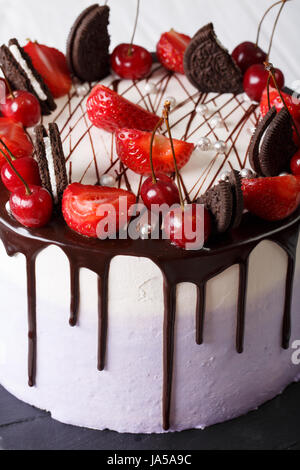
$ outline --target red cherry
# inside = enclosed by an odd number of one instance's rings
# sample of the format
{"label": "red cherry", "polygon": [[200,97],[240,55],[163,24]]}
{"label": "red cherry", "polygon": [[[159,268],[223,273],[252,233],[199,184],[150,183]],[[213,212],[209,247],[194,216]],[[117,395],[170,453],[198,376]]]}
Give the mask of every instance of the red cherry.
{"label": "red cherry", "polygon": [[[32,156],[34,148],[31,140],[20,122],[16,122],[12,119],[0,117],[0,138],[9,149],[12,154],[17,158],[21,158],[25,157]],[[0,151],[0,169],[6,161],[4,157]],[[0,148],[9,158],[9,154],[5,146],[0,143]]]}
{"label": "red cherry", "polygon": [[[28,184],[40,186],[41,183],[38,164],[33,158],[29,157],[24,157],[13,162],[14,167]],[[19,187],[23,185],[19,178],[8,163],[3,165],[1,172],[1,178],[3,183],[9,191],[13,192]]]}
{"label": "red cherry", "polygon": [[182,207],[169,211],[164,218],[164,230],[171,243],[183,249],[189,249],[189,244],[191,249],[196,250],[202,248],[204,243],[208,240],[211,232],[211,218],[209,213],[204,207],[204,215],[201,221],[199,218],[198,209],[201,205],[195,204],[186,205],[183,213]]}
{"label": "red cherry", "polygon": [[176,185],[172,179],[166,175],[162,173],[158,173],[156,176],[157,183],[153,183],[152,177],[147,178],[143,184],[141,188],[141,196],[146,207],[151,210],[152,205],[156,205],[160,206],[164,204],[171,206],[180,203],[180,198],[178,189]]}
{"label": "red cherry", "polygon": [[267,54],[260,48],[255,44],[251,42],[247,41],[240,44],[236,47],[232,53],[232,57],[241,70],[243,74],[246,72],[249,67],[255,64],[263,64],[267,58]]}
{"label": "red cherry", "polygon": [[17,188],[10,196],[10,208],[13,215],[19,223],[28,228],[39,228],[45,226],[50,220],[52,215],[53,207],[52,197],[47,190],[41,187],[33,185],[28,185],[30,190],[30,194],[28,194],[24,185]]}
{"label": "red cherry", "polygon": [[148,75],[151,69],[153,61],[150,53],[144,48],[140,46],[128,44],[123,43],[117,46],[114,50],[111,57],[111,66],[115,73],[122,78],[136,80],[144,78]]}
{"label": "red cherry", "polygon": [[291,160],[290,165],[291,170],[294,175],[299,176],[300,174],[300,148],[294,155]]}
{"label": "red cherry", "polygon": [[[245,73],[243,82],[244,90],[247,94],[251,100],[258,102],[260,101],[263,92],[267,84],[269,73],[262,64],[255,64],[250,67]],[[282,89],[285,81],[283,73],[279,69],[275,69],[275,76],[279,89]],[[274,87],[276,86],[271,79],[270,85]]]}
{"label": "red cherry", "polygon": [[7,96],[6,103],[0,105],[0,110],[3,116],[10,118],[17,122],[21,122],[25,128],[35,126],[40,121],[41,117],[41,110],[39,102],[35,96],[28,92],[23,90],[20,90],[13,93],[14,96]]}

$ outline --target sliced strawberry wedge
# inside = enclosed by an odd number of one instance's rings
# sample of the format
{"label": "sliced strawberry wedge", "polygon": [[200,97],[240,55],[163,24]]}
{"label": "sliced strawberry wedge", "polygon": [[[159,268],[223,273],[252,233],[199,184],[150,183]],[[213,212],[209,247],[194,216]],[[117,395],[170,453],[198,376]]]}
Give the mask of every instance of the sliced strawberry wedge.
{"label": "sliced strawberry wedge", "polygon": [[300,181],[299,177],[289,175],[285,176],[272,177],[252,179],[243,179],[242,184],[245,207],[252,213],[263,219],[270,221],[275,221],[282,220],[290,215],[299,207],[300,201]]}
{"label": "sliced strawberry wedge", "polygon": [[179,33],[172,29],[168,32],[164,33],[161,37],[159,42],[157,45],[157,55],[159,60],[165,68],[172,71],[184,74],[184,70],[183,61],[185,51],[192,38],[184,34]]}
{"label": "sliced strawberry wedge", "polygon": [[70,90],[72,83],[71,76],[67,64],[66,58],[63,53],[54,48],[39,44],[36,42],[28,42],[24,49],[30,57],[36,70],[40,73],[46,84],[55,98],[59,98],[67,94]]}
{"label": "sliced strawberry wedge", "polygon": [[68,226],[76,232],[82,235],[93,238],[106,238],[117,233],[130,219],[128,212],[129,208],[136,203],[136,196],[132,193],[121,189],[95,186],[89,186],[75,183],[68,186],[63,195],[62,208],[64,218]]}
{"label": "sliced strawberry wedge", "polygon": [[[131,129],[121,129],[116,132],[116,139],[117,153],[122,162],[128,167],[135,172],[142,175],[147,175],[151,174],[150,157],[150,146],[152,134],[148,132],[144,132]],[[170,140],[162,135],[156,135],[154,139],[153,152],[153,162],[155,172],[170,173],[175,172],[174,162],[172,153]],[[179,170],[187,164],[195,148],[193,144],[178,140],[173,139],[177,164]]]}
{"label": "sliced strawberry wedge", "polygon": [[102,85],[97,85],[92,91],[88,99],[87,106],[87,111],[90,121],[97,127],[113,133],[120,128],[126,127],[148,131],[152,131],[155,127],[159,120],[159,117],[154,114],[147,111],[141,107],[129,101],[112,90]]}
{"label": "sliced strawberry wedge", "polygon": [[[28,157],[32,156],[34,148],[31,140],[21,124],[16,122],[11,119],[7,118],[0,118],[0,137],[9,149],[13,155],[17,158]],[[6,161],[4,157],[0,151],[0,169]],[[4,146],[0,142],[0,148],[8,157],[9,155]]]}
{"label": "sliced strawberry wedge", "polygon": [[[300,101],[290,95],[286,93],[281,91],[282,95],[287,106],[292,116],[296,121],[300,120]],[[274,105],[278,113],[284,106],[278,92],[274,87],[270,87],[270,102],[272,108]],[[260,104],[260,109],[263,118],[269,110],[267,87],[263,92]]]}

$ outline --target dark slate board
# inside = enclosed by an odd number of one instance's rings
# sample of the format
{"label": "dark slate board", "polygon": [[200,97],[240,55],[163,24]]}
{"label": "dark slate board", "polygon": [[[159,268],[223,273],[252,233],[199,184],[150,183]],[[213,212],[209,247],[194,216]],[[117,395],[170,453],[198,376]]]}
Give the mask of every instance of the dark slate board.
{"label": "dark slate board", "polygon": [[180,433],[160,435],[140,435],[120,434],[108,431],[100,432],[64,425],[53,420],[49,414],[38,410],[20,402],[0,387],[0,450],[7,450],[205,450],[256,450],[287,449],[300,450],[300,383],[291,385],[284,394],[269,402],[256,411],[235,420],[208,428],[204,431],[193,430]]}

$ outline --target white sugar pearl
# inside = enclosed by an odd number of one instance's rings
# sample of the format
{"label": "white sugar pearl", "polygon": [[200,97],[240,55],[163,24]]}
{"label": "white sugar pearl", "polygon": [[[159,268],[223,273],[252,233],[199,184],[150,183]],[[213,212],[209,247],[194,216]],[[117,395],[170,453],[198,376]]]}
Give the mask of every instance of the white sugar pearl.
{"label": "white sugar pearl", "polygon": [[249,178],[247,179],[255,178],[256,176],[256,174],[250,169],[245,168],[241,170],[240,173],[241,178]]}
{"label": "white sugar pearl", "polygon": [[157,88],[155,84],[156,83],[150,82],[149,82],[145,84],[145,92],[149,94],[156,94],[157,92]]}
{"label": "white sugar pearl", "polygon": [[219,153],[226,153],[227,148],[227,144],[223,141],[219,140],[221,141],[217,141],[214,145],[215,150]]}
{"label": "white sugar pearl", "polygon": [[100,177],[100,182],[101,186],[108,187],[114,187],[116,182],[115,178],[113,176],[106,174]]}
{"label": "white sugar pearl", "polygon": [[207,137],[201,137],[197,144],[197,148],[203,151],[207,151],[211,149],[211,144],[212,146],[210,139]]}
{"label": "white sugar pearl", "polygon": [[144,224],[139,227],[139,231],[142,239],[147,239],[151,233],[152,229],[152,226],[146,223],[147,224]]}
{"label": "white sugar pearl", "polygon": [[219,116],[215,116],[215,117],[211,119],[210,123],[213,128],[220,128],[224,127],[224,123],[223,119]]}
{"label": "white sugar pearl", "polygon": [[199,104],[196,108],[196,112],[201,115],[204,116],[208,113],[208,109],[207,105],[203,104]]}
{"label": "white sugar pearl", "polygon": [[252,136],[256,132],[256,128],[254,127],[248,127],[247,129],[247,133]]}
{"label": "white sugar pearl", "polygon": [[278,175],[280,176],[287,176],[290,174],[286,172],[283,172]]}
{"label": "white sugar pearl", "polygon": [[76,86],[76,93],[77,95],[82,97],[86,96],[89,92],[90,88],[88,83],[86,83]]}
{"label": "white sugar pearl", "polygon": [[170,103],[171,108],[174,108],[176,106],[177,102],[175,98],[171,96],[170,96],[166,98],[166,101],[169,101]]}
{"label": "white sugar pearl", "polygon": [[227,181],[229,180],[230,172],[229,171],[222,173],[220,176],[219,181]]}

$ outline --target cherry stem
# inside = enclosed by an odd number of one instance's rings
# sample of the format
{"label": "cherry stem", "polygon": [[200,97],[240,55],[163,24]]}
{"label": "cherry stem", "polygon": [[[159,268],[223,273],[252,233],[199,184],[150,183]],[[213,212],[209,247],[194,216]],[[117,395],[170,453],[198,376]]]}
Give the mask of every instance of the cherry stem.
{"label": "cherry stem", "polygon": [[285,5],[288,0],[282,0],[282,3],[276,18],[273,28],[271,37],[270,42],[269,48],[267,56],[267,61],[269,61],[270,54],[272,49],[273,41],[277,26],[280,16]]}
{"label": "cherry stem", "polygon": [[132,37],[128,51],[128,55],[131,56],[132,54],[132,48],[134,41],[134,40],[136,33],[138,22],[140,10],[140,0],[137,0],[137,10],[135,22],[134,29]]}
{"label": "cherry stem", "polygon": [[153,146],[156,133],[161,126],[164,121],[164,118],[161,118],[157,124],[154,129],[151,137],[150,148],[150,162],[152,177],[153,184],[155,184],[157,183],[157,179],[155,173],[153,161]]}
{"label": "cherry stem", "polygon": [[9,92],[9,96],[13,99],[14,97],[12,89],[7,79],[6,75],[2,66],[1,65],[1,70],[7,87]]}
{"label": "cherry stem", "polygon": [[[31,195],[32,193],[27,183],[16,169],[9,157],[8,157],[4,151],[0,148],[0,151],[11,168],[16,175],[24,185],[25,187],[26,193],[27,195]],[[6,145],[0,137],[0,142],[5,148],[8,152],[11,157],[12,155],[12,154]],[[15,156],[14,158],[13,156],[14,160],[16,160]]]}
{"label": "cherry stem", "polygon": [[12,161],[15,161],[17,159],[12,153],[8,147],[2,139],[0,137],[0,142],[6,150],[8,153]]}
{"label": "cherry stem", "polygon": [[270,92],[270,86],[271,76],[269,73],[267,83],[267,91],[268,105],[270,111],[271,108]]}
{"label": "cherry stem", "polygon": [[258,47],[259,43],[260,36],[262,25],[266,17],[271,10],[275,7],[283,2],[289,1],[291,0],[279,0],[268,8],[264,14],[259,24],[256,41],[256,47]]}
{"label": "cherry stem", "polygon": [[175,151],[174,144],[170,127],[169,118],[170,109],[171,105],[169,101],[166,101],[164,107],[164,113],[163,111],[164,119],[167,128],[170,141],[174,163],[175,171],[179,193],[180,200],[180,204],[183,211],[184,211],[184,201],[181,184],[180,174],[178,169]]}
{"label": "cherry stem", "polygon": [[268,62],[264,63],[266,69],[269,73],[268,88],[268,93],[269,91],[271,77],[272,79],[277,91],[284,106],[289,114],[294,128],[297,135],[300,141],[300,134],[293,118],[284,99],[280,89],[279,89],[277,81],[275,75],[275,70],[272,64]]}

